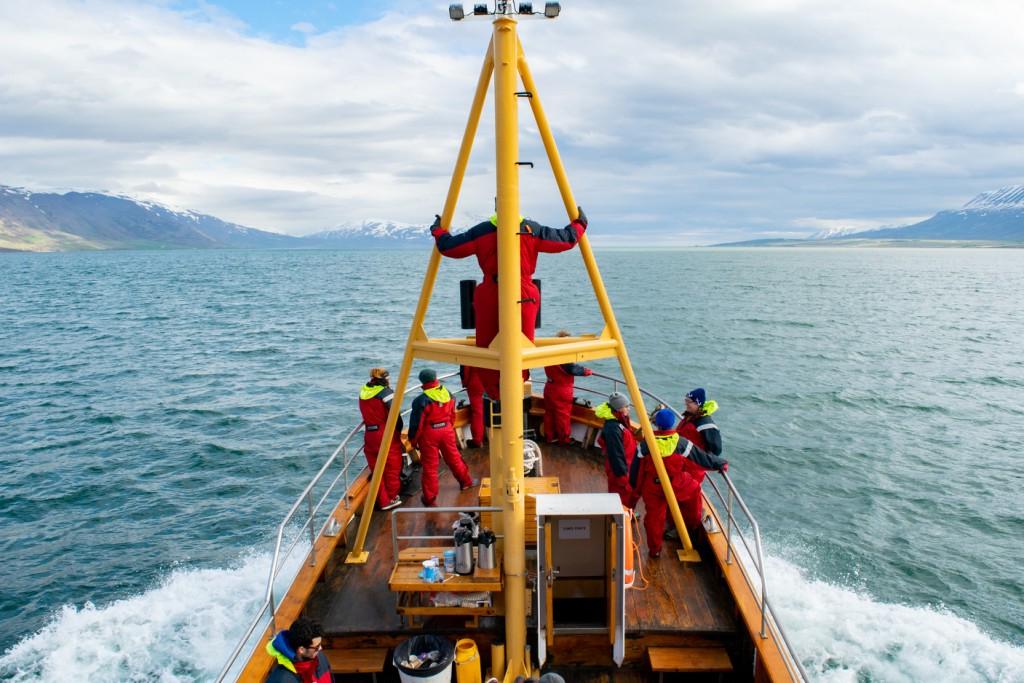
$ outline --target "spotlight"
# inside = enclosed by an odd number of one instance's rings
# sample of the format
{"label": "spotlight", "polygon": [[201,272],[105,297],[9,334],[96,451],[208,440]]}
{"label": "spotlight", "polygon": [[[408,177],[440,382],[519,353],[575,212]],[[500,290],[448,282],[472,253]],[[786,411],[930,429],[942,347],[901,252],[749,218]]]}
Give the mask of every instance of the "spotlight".
{"label": "spotlight", "polygon": [[489,13],[487,4],[475,4],[474,7],[473,14],[478,16],[481,15],[486,15]]}
{"label": "spotlight", "polygon": [[519,13],[526,15],[533,15],[532,2],[519,2]]}
{"label": "spotlight", "polygon": [[545,5],[544,15],[548,18],[556,18],[560,13],[560,2],[546,2]]}
{"label": "spotlight", "polygon": [[452,21],[457,21],[463,19],[465,15],[463,7],[461,3],[457,4],[451,4],[449,7],[449,15]]}

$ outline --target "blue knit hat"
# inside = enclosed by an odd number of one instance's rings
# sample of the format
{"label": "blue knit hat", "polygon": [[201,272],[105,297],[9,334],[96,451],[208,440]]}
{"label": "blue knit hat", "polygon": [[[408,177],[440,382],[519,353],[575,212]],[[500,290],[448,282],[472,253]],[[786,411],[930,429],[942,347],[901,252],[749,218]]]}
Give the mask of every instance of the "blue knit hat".
{"label": "blue knit hat", "polygon": [[667,408],[657,411],[654,417],[654,421],[656,428],[660,431],[666,431],[671,429],[675,423],[675,415],[673,411]]}
{"label": "blue knit hat", "polygon": [[698,406],[703,406],[706,400],[706,393],[704,388],[695,388],[685,395],[686,397],[692,400],[698,404]]}

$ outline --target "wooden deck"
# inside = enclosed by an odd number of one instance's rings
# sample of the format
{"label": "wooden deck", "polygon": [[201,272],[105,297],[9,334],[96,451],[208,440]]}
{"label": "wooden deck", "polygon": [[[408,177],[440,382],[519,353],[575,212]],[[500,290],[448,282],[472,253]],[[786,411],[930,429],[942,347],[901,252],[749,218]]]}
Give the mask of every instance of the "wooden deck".
{"label": "wooden deck", "polygon": [[[716,636],[734,633],[738,629],[732,610],[732,599],[721,582],[715,560],[706,548],[702,549],[705,561],[697,565],[679,563],[669,551],[657,560],[647,559],[644,545],[642,572],[649,581],[647,590],[627,590],[627,631],[629,635],[669,633]],[[388,579],[393,567],[390,514],[377,512],[372,520],[366,544],[371,559],[364,565],[347,565],[340,562],[331,568],[308,602],[306,613],[323,625],[327,635],[340,637],[376,634],[398,635],[404,631],[396,610],[396,595],[388,590]],[[544,475],[559,477],[562,493],[606,491],[603,465],[598,452],[544,445]],[[447,467],[441,467],[439,506],[472,506],[478,504],[478,487],[461,493]],[[452,516],[437,514],[403,518],[402,534],[445,534]],[[486,449],[466,449],[463,455],[475,478],[488,477]],[[480,630],[501,630],[500,619],[483,619]],[[418,491],[404,503],[410,507],[419,507]],[[669,541],[665,546],[670,549],[676,547]],[[355,532],[354,525],[349,530],[350,537]],[[418,546],[437,543],[417,542]]]}

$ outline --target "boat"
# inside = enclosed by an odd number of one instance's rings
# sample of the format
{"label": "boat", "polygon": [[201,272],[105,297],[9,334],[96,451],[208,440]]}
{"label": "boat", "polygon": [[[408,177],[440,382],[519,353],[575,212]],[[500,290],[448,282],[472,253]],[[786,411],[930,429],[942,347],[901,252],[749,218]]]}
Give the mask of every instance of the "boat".
{"label": "boat", "polygon": [[[265,681],[275,661],[263,648],[275,634],[303,615],[322,624],[324,651],[336,678],[408,679],[395,668],[395,650],[419,634],[432,633],[473,653],[459,662],[459,681],[492,678],[509,683],[551,671],[570,681],[646,681],[664,677],[781,683],[808,679],[769,601],[760,528],[727,472],[709,472],[703,489],[705,521],[690,537],[659,457],[654,459],[680,539],[674,553],[650,561],[643,557],[643,531],[614,493],[607,493],[603,456],[594,441],[604,421],[595,414],[595,404],[614,391],[625,391],[635,409],[634,426],[655,453],[655,437],[646,407],[671,403],[644,390],[638,382],[588,239],[584,233],[577,243],[605,328],[578,336],[528,339],[520,332],[518,107],[524,102],[530,106],[570,221],[579,212],[517,30],[523,20],[557,18],[562,8],[552,1],[536,13],[530,3],[498,2],[492,7],[477,4],[468,16],[458,4],[449,8],[452,20],[490,21],[492,28],[440,222],[446,230],[450,225],[487,93],[493,81],[496,143],[499,336],[488,348],[476,347],[474,337],[432,338],[423,327],[442,256],[432,249],[410,330],[375,470],[368,470],[362,448],[362,423],[352,428],[295,500],[278,527],[265,595],[216,680]],[[466,447],[470,407],[460,400],[455,421],[463,457],[480,486],[462,490],[444,467],[435,507],[414,507],[415,497],[387,513],[374,509],[387,452],[411,390],[409,381],[415,360],[500,371],[500,397],[490,412],[487,447]],[[595,373],[579,386],[572,412],[573,444],[536,444],[546,406],[538,378],[522,381],[522,370],[615,357],[620,375]],[[452,526],[462,521],[494,530],[494,564],[484,562],[483,550],[465,544],[470,570],[446,575],[442,584],[434,562],[453,547]]]}

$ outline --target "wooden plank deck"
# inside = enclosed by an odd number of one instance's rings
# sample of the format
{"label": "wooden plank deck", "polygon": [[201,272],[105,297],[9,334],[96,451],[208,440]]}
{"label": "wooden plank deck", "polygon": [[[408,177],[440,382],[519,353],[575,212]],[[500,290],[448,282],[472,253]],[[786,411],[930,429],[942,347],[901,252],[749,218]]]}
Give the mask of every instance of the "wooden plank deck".
{"label": "wooden plank deck", "polygon": [[[642,570],[649,582],[647,590],[627,590],[627,630],[631,633],[656,633],[661,632],[722,634],[735,633],[737,625],[732,613],[732,599],[722,584],[713,555],[705,550],[705,561],[696,565],[679,563],[669,551],[656,561],[648,559],[641,537]],[[336,564],[313,594],[306,608],[307,615],[320,621],[329,636],[402,632],[395,596],[387,587],[393,567],[390,514],[377,512],[372,520],[366,546],[371,558],[363,565]],[[598,452],[544,445],[544,475],[558,477],[562,493],[606,491],[606,485],[601,456]],[[473,506],[478,504],[479,487],[462,492],[446,467],[441,466],[439,506]],[[403,516],[402,533],[422,535],[447,533],[451,515]],[[465,449],[463,456],[475,478],[489,476],[487,452],[483,449]],[[404,502],[407,507],[418,507],[418,492]],[[418,541],[416,545],[434,545],[438,543]],[[500,628],[500,621],[490,626]],[[354,534],[355,524],[348,533]]]}

